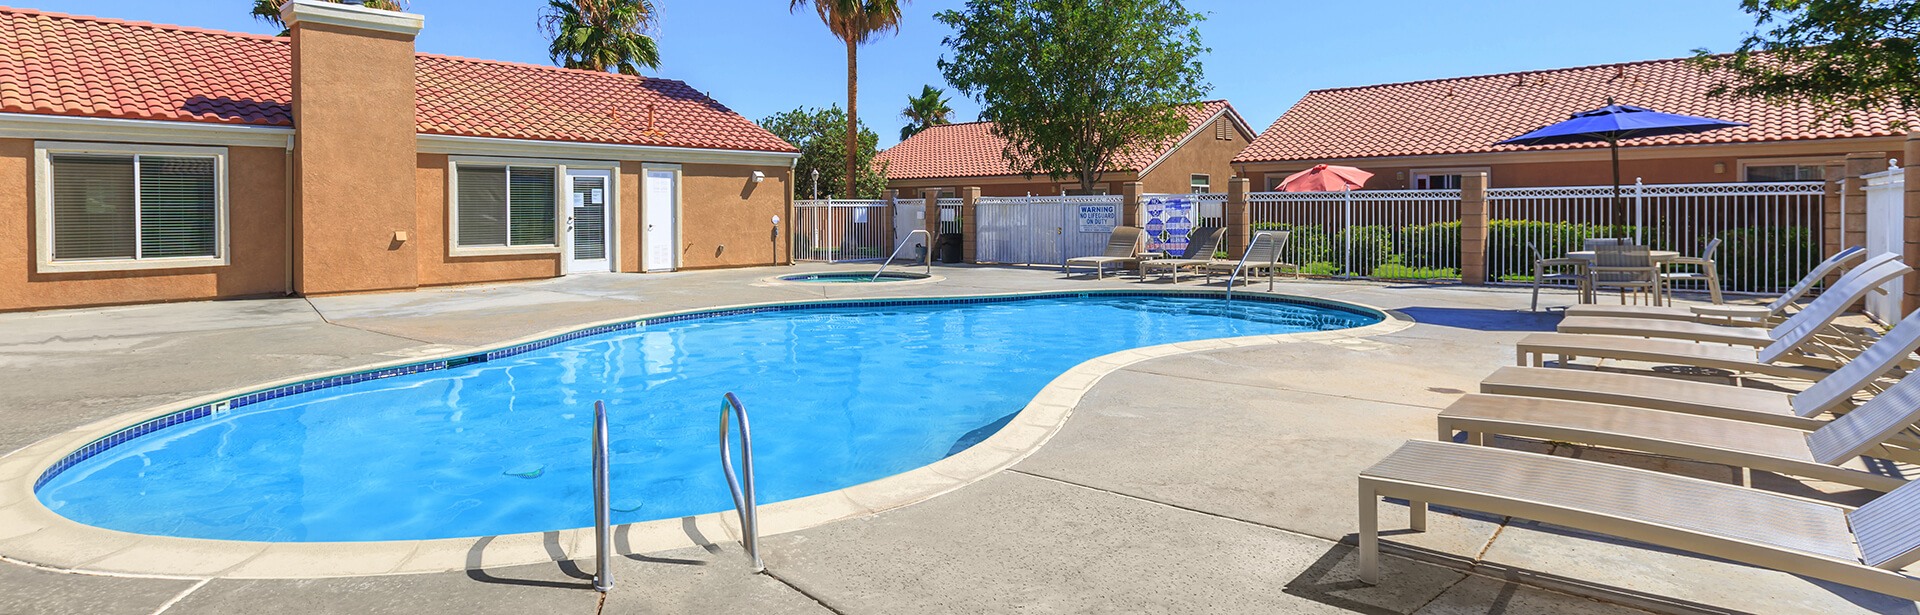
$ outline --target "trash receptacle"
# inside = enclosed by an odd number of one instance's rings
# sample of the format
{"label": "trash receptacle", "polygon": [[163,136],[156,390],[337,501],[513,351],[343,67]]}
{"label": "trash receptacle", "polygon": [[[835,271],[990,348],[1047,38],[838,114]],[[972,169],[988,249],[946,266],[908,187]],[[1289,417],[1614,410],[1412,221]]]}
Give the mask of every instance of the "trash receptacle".
{"label": "trash receptacle", "polygon": [[944,233],[939,236],[937,251],[942,263],[953,264],[963,262],[963,235],[959,233]]}

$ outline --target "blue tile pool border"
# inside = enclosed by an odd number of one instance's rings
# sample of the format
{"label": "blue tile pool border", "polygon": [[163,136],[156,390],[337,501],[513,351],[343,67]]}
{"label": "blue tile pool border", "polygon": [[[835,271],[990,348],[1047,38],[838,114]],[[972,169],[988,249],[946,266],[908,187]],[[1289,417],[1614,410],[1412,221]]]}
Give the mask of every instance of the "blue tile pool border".
{"label": "blue tile pool border", "polygon": [[[63,457],[38,476],[32,488],[35,492],[70,468],[105,451],[160,430],[206,418],[238,408],[291,395],[398,376],[463,367],[503,359],[574,340],[657,325],[713,318],[777,312],[821,310],[856,307],[876,308],[999,303],[1038,300],[1082,298],[1170,298],[1223,299],[1220,292],[1091,290],[949,298],[846,300],[773,304],[734,308],[719,308],[644,318],[577,330],[507,347],[459,356],[314,379],[243,394],[163,415],[120,430],[93,441]],[[1367,318],[1385,320],[1385,313],[1341,302],[1302,297],[1255,294],[1245,294],[1234,298],[1251,302],[1293,304],[1340,311]]]}

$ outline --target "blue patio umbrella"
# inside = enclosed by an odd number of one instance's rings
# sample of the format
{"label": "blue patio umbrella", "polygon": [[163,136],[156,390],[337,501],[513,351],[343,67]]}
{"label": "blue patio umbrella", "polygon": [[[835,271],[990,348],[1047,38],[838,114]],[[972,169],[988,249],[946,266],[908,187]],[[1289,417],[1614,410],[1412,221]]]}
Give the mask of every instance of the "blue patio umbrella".
{"label": "blue patio umbrella", "polygon": [[1613,176],[1613,223],[1616,233],[1624,233],[1619,224],[1625,219],[1625,206],[1620,194],[1619,141],[1623,139],[1697,133],[1725,128],[1745,126],[1750,124],[1702,117],[1657,112],[1647,108],[1616,104],[1610,96],[1605,107],[1595,110],[1573,114],[1569,119],[1499,143],[1505,145],[1545,145],[1605,141],[1610,145]]}

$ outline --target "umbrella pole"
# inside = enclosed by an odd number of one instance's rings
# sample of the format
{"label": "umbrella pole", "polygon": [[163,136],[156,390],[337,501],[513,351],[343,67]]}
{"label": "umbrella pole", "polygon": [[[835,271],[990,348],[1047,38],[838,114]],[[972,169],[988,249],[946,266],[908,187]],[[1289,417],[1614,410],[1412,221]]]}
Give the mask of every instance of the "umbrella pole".
{"label": "umbrella pole", "polygon": [[1608,142],[1610,146],[1613,180],[1613,193],[1612,206],[1613,235],[1618,238],[1623,238],[1627,237],[1626,230],[1621,226],[1625,218],[1624,204],[1621,197],[1618,141],[1617,137],[1609,137]]}

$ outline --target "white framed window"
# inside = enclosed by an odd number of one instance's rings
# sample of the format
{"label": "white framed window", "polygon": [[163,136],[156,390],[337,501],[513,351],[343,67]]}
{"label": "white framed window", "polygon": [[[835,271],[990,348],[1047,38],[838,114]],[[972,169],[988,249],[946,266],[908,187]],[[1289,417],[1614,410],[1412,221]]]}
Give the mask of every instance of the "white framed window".
{"label": "white framed window", "polygon": [[449,184],[450,227],[449,231],[450,253],[455,256],[477,256],[502,254],[557,253],[561,251],[564,206],[562,188],[566,167],[564,163],[539,160],[462,158],[451,160]]}
{"label": "white framed window", "polygon": [[1457,190],[1461,188],[1462,176],[1469,173],[1486,173],[1490,175],[1490,167],[1475,167],[1472,168],[1413,169],[1410,173],[1412,180],[1409,189],[1420,190]]}
{"label": "white framed window", "polygon": [[1824,179],[1824,167],[1828,160],[1815,158],[1784,158],[1782,159],[1760,159],[1740,160],[1741,180],[1745,182],[1773,182],[1820,181]]}
{"label": "white framed window", "polygon": [[229,265],[228,241],[227,148],[221,147],[170,146],[100,143],[35,142],[37,271],[45,273],[209,267]]}
{"label": "white framed window", "polygon": [[1206,174],[1191,174],[1190,179],[1191,188],[1190,193],[1198,194],[1211,192],[1210,187],[1210,175]]}
{"label": "white framed window", "polygon": [[1279,191],[1281,185],[1288,177],[1300,171],[1277,171],[1266,173],[1263,175],[1266,183],[1266,191],[1272,192]]}

